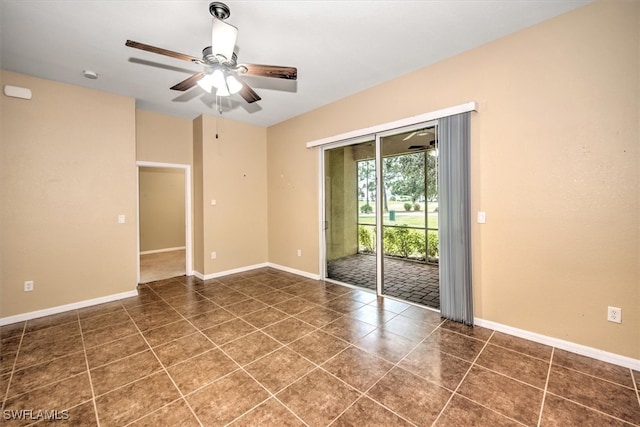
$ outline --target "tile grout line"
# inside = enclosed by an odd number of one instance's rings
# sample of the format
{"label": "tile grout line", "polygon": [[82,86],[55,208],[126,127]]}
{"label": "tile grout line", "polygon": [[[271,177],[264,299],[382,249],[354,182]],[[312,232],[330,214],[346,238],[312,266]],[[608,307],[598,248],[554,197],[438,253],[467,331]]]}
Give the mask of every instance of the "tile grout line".
{"label": "tile grout line", "polygon": [[87,354],[87,350],[84,338],[84,334],[80,317],[76,309],[76,313],[78,320],[78,325],[80,330],[80,334],[83,348],[83,352],[90,386],[92,398],[92,403],[94,411],[96,422],[98,427],[100,427],[100,418],[98,413],[95,390],[92,377]]}
{"label": "tile grout line", "polygon": [[478,353],[470,364],[469,368],[467,370],[464,375],[459,382],[455,389],[449,397],[449,398],[432,424],[433,427],[440,418],[450,403],[453,398],[457,393],[459,389],[469,374],[476,363],[477,360],[480,356],[486,347],[493,336],[495,332],[494,330],[489,337],[485,342],[482,348]]}
{"label": "tile grout line", "polygon": [[[599,380],[604,381],[613,385],[620,386],[629,389],[635,390],[635,386],[629,386],[593,373],[587,372],[586,371],[556,363],[556,366],[574,372]],[[506,347],[502,345],[491,343],[491,345],[498,347],[502,349],[522,355],[537,360],[547,363],[546,359],[516,350],[512,348]],[[555,354],[555,350],[559,350],[553,346],[548,346],[552,348],[552,354]],[[635,383],[633,376],[633,374],[631,371],[632,382]],[[515,379],[504,374],[500,374],[510,378]],[[498,373],[500,372],[492,371]]]}
{"label": "tile grout line", "polygon": [[[361,393],[360,397],[345,408],[337,417],[332,420],[330,424],[334,423],[345,413],[359,401],[365,397],[378,404],[393,414],[410,424],[415,425],[414,423],[380,402],[366,394],[396,367],[403,369],[399,365],[406,356],[412,352],[423,342],[437,329],[445,322],[441,321],[429,334],[420,340],[399,360],[395,363],[388,360],[375,354],[371,353],[366,349],[357,346],[355,342],[348,342],[349,346],[325,361],[317,367],[357,391]],[[332,360],[345,351],[352,347],[364,352],[392,365],[382,376],[363,392],[360,391],[332,373],[326,370],[322,365]],[[387,323],[401,314],[406,309],[399,313],[394,313],[393,317],[381,325],[373,325],[364,321],[362,321],[376,328],[355,341],[358,341],[371,334]],[[350,316],[351,312],[346,313],[341,313],[344,317],[359,320]],[[373,308],[372,304],[379,301],[375,300],[363,305],[363,307],[369,306]],[[340,319],[335,319],[332,323]],[[340,337],[335,337],[341,339]]]}
{"label": "tile grout line", "polygon": [[635,377],[634,372],[632,369],[628,369],[630,370],[631,377],[636,391],[636,395],[638,400],[639,406],[640,404],[640,393],[639,386],[637,382]]}
{"label": "tile grout line", "polygon": [[[370,390],[379,382],[391,372],[396,366],[394,365],[388,370],[366,390],[362,392],[349,384],[345,381],[338,377],[321,366],[317,367],[327,373],[358,392],[361,395],[356,399],[331,421],[329,425],[334,424],[339,418],[356,404],[356,403],[364,398],[367,398],[377,404],[384,408],[396,416],[412,425],[416,426],[416,424],[405,417],[399,414],[392,409],[377,400],[366,394]],[[337,354],[339,354],[347,350],[350,347],[346,347],[348,348]],[[335,356],[330,359],[323,363],[323,364],[329,361],[335,357]],[[356,349],[358,347],[352,346]],[[385,359],[381,359],[387,362]]]}
{"label": "tile grout line", "polygon": [[[301,417],[292,410],[277,397],[277,393],[273,393],[268,389],[260,382],[249,372],[233,358],[228,355],[221,347],[220,350],[221,352],[239,366],[240,369],[261,387],[266,391],[269,396],[264,400],[258,403],[249,409],[232,420],[229,424],[241,418],[252,411],[272,398],[276,400],[290,413],[299,420],[306,426],[308,425]],[[286,348],[295,353],[299,354],[293,350],[288,348],[288,344],[286,344],[278,340],[262,330],[266,328],[291,318],[300,319],[294,318],[296,316],[286,313],[287,317],[271,324],[267,325],[262,328],[257,328],[257,330],[250,333],[260,332],[282,345],[274,350],[247,364],[249,365],[262,359],[284,348]],[[321,328],[315,328],[315,329],[304,335],[296,339],[295,341],[304,337],[319,330]],[[282,389],[278,393],[283,390],[290,385],[296,382],[300,379],[309,374],[307,373]],[[243,337],[238,337],[238,338],[228,342],[225,345],[231,342],[237,341]],[[272,304],[267,304],[267,308],[275,308]],[[246,322],[247,321],[241,318],[242,317],[236,315],[237,318]],[[283,302],[288,301],[298,296],[294,296]],[[212,342],[213,342],[208,336],[206,337]],[[256,326],[248,322],[248,323],[255,327]],[[315,327],[313,324],[309,326]],[[248,334],[242,336],[244,337],[250,334]],[[278,311],[283,311],[276,308]],[[219,381],[218,379],[213,382]],[[243,292],[235,290],[241,293]],[[312,361],[309,362],[313,363]]]}
{"label": "tile grout line", "polygon": [[[178,392],[181,398],[185,403],[201,427],[204,425],[202,423],[195,413],[193,409],[186,399],[184,395],[171,376],[164,365],[159,358],[153,348],[150,344],[129,312],[127,311],[128,316],[149,348],[153,355],[156,359],[164,372],[170,380]],[[148,413],[137,419],[133,420],[129,423],[134,422],[154,413],[160,409],[180,399],[175,399],[177,400],[171,402],[164,406]],[[162,301],[166,303],[163,297],[150,288],[154,293],[160,297]],[[171,309],[177,312],[171,305],[167,304]],[[143,378],[147,378],[154,374],[154,373],[153,373]],[[183,314],[177,313],[181,316]],[[130,384],[134,382],[133,380]]]}
{"label": "tile grout line", "polygon": [[[178,311],[169,303],[165,297],[158,293],[151,287],[148,287],[155,293],[160,297],[162,301],[168,304],[171,309],[175,311],[181,316],[183,320],[188,322],[199,333],[207,339],[215,348],[206,351],[199,354],[203,354],[212,350],[216,349],[220,351],[227,357],[235,363],[239,367],[233,370],[209,383],[203,385],[186,394],[188,395],[192,395],[198,391],[224,378],[241,369],[242,369],[242,366],[227,354],[222,348],[203,332],[203,330],[192,323],[188,318]],[[193,292],[197,293],[204,298],[217,306],[216,310],[223,310],[231,314],[237,318],[244,321],[243,319],[226,309],[218,303],[214,301],[207,296],[201,293],[194,289]],[[171,376],[165,368],[166,373],[171,379],[174,384],[179,391],[186,403],[186,398],[178,387],[173,380]],[[232,342],[236,340],[244,337],[253,333],[257,332],[259,329],[256,330],[228,342]],[[197,354],[176,364],[177,365],[185,362],[198,356]],[[230,288],[222,282],[217,282],[226,288],[232,291],[236,291]],[[187,404],[198,420],[202,426],[202,424],[197,416],[187,401]],[[236,319],[232,319],[227,321],[211,326],[212,327],[218,326]],[[163,368],[164,368],[164,364],[156,357]],[[245,321],[247,323],[255,327],[255,326]],[[176,339],[177,340],[183,337],[181,337]],[[167,326],[163,325],[159,327]],[[149,345],[150,349],[152,347]],[[176,341],[172,340],[171,342]],[[204,280],[202,283],[204,284]],[[187,288],[187,292],[189,291]],[[145,335],[140,332],[144,336]],[[175,321],[178,322],[179,320]],[[146,336],[145,339],[146,342]]]}
{"label": "tile grout line", "polygon": [[22,332],[20,336],[20,341],[17,348],[16,353],[9,376],[9,381],[8,381],[1,407],[2,411],[4,411],[6,402],[9,395],[9,391],[17,363],[25,333],[27,324],[27,321],[25,321]]}
{"label": "tile grout line", "polygon": [[[183,318],[186,321],[199,332],[208,340],[214,345],[214,349],[217,349],[234,363],[236,364],[238,368],[233,370],[209,383],[203,385],[194,390],[186,395],[192,395],[201,390],[231,375],[236,372],[241,371],[243,372],[259,385],[263,389],[267,392],[268,396],[267,398],[259,402],[248,410],[238,416],[230,421],[232,422],[240,418],[267,401],[271,398],[276,398],[276,396],[267,389],[263,384],[258,381],[239,363],[226,352],[222,349],[220,345],[216,344],[212,339],[202,332],[203,331],[188,320],[185,316],[178,312]],[[183,399],[202,427],[202,423],[195,413],[195,412],[191,407],[182,392],[175,383],[173,379],[164,366],[160,360],[158,360],[165,370],[165,371],[180,393]],[[217,305],[222,309],[230,313],[240,320],[245,320],[232,313],[225,309],[217,303],[206,296],[202,294],[201,295],[205,298]],[[309,425],[302,420],[292,411],[285,405],[283,403],[283,406],[306,425]],[[256,332],[261,332],[261,329],[256,328],[256,331],[246,334],[241,337],[239,337],[235,340],[229,341],[230,342],[236,341],[236,340]],[[270,354],[284,347],[284,346],[272,351],[267,354]],[[163,301],[166,302],[166,300],[163,296],[158,294]],[[177,312],[171,304],[167,303],[173,310]],[[245,321],[246,323],[250,324],[251,326],[256,327],[255,326]],[[182,363],[190,359],[190,358],[180,363]],[[282,405],[282,403],[278,398],[278,400]],[[225,321],[220,324],[226,323]],[[275,340],[281,344],[279,341]],[[266,357],[266,355],[262,357]]]}
{"label": "tile grout line", "polygon": [[543,413],[547,394],[549,381],[550,379],[553,362],[554,357],[555,353],[555,347],[552,347],[551,357],[550,357],[548,370],[544,388],[543,395],[539,412],[537,427],[541,427]]}
{"label": "tile grout line", "polygon": [[557,367],[564,369],[598,380],[603,381],[615,386],[622,387],[636,392],[635,380],[631,371],[631,377],[633,386],[629,387],[629,386],[620,383],[603,377],[580,370],[566,366],[558,364]]}
{"label": "tile grout line", "polygon": [[[22,396],[31,392],[36,391],[49,386],[59,383],[68,379],[76,377],[82,375],[83,372],[79,372],[62,379],[55,380],[42,384],[35,385],[34,387],[22,392],[12,396],[7,396],[7,400],[11,398],[16,397]],[[76,354],[78,354],[82,351],[79,351],[45,361],[34,365],[30,365],[27,367],[19,369],[18,371],[25,369],[29,369],[35,366],[42,364],[46,364],[50,362],[58,360]]]}
{"label": "tile grout line", "polygon": [[[395,368],[404,369],[398,365],[432,334],[437,329],[445,322],[441,321],[429,334],[419,341],[401,358],[395,363],[371,353],[365,349],[356,346],[355,343],[350,343],[353,347],[393,365],[384,374],[362,393],[360,397],[350,405],[331,422],[334,422],[357,402],[363,397],[366,397],[378,404],[400,418],[408,422],[413,425],[417,425],[387,406],[366,394]],[[349,384],[338,377],[327,371],[324,368],[320,367],[334,377],[348,385]],[[361,339],[372,333],[381,327],[378,327],[364,336],[359,339]],[[341,352],[322,363],[323,364],[338,356]],[[433,383],[437,386],[441,387],[440,385]],[[393,318],[401,314],[399,313]],[[414,375],[411,371],[407,371]]]}
{"label": "tile grout line", "polygon": [[611,418],[619,421],[626,425],[635,426],[640,424],[635,424],[631,422],[616,416],[590,406],[585,405],[585,404],[569,398],[552,392],[547,393],[551,395],[563,400],[565,400],[583,408],[589,411],[592,411],[604,416],[606,418]]}
{"label": "tile grout line", "polygon": [[[501,345],[493,343],[490,344],[501,349],[507,350],[511,352],[526,356],[527,357],[537,360],[542,361],[546,363],[547,361],[546,359],[523,352],[512,348],[506,347],[502,345]],[[553,348],[555,347],[549,346]]]}
{"label": "tile grout line", "polygon": [[[335,377],[334,375],[327,371],[318,364],[312,360],[294,350],[288,347],[290,344],[316,332],[321,330],[327,324],[317,327],[298,318],[293,314],[286,313],[288,317],[277,322],[265,326],[265,327],[257,329],[255,332],[261,332],[270,338],[281,344],[282,346],[264,355],[248,364],[247,365],[258,361],[281,349],[286,348],[310,363],[315,366],[314,368],[300,377],[294,380],[289,384],[283,387],[277,393],[273,393],[258,381],[256,380],[254,376],[244,369],[244,367],[240,366],[242,370],[261,386],[262,388],[266,390],[270,397],[259,403],[244,413],[232,420],[232,422],[239,419],[259,406],[271,398],[275,399],[284,407],[305,425],[309,425],[297,414],[278,398],[277,394],[306,377],[312,372],[318,369],[321,369],[344,384],[360,393],[361,392],[339,378]],[[262,329],[264,329],[291,318],[293,318],[313,327],[314,329],[303,335],[297,338],[293,341],[287,344],[270,335]],[[320,304],[312,303],[317,306],[308,309],[295,314],[300,314],[316,308],[326,308],[319,305]],[[349,344],[346,348],[338,353],[339,354],[351,346],[352,344],[338,337],[336,338]],[[334,322],[340,318],[349,315],[339,312],[335,312],[341,315],[338,319],[334,319]],[[225,352],[221,349],[226,356],[231,358],[236,364],[240,365]],[[288,301],[294,298],[299,298],[299,295],[294,295],[293,297],[288,299]],[[277,308],[272,304],[267,304],[268,307]],[[337,354],[328,359],[327,361],[338,355]],[[359,398],[353,402],[357,401],[362,397],[362,393]],[[333,423],[342,413],[332,421]],[[346,408],[348,409],[353,405],[350,405]],[[326,333],[333,337],[333,335]],[[343,295],[341,295],[336,297],[337,298]],[[236,341],[233,340],[229,342]],[[329,322],[328,324],[333,322]],[[243,338],[241,337],[237,339]]]}

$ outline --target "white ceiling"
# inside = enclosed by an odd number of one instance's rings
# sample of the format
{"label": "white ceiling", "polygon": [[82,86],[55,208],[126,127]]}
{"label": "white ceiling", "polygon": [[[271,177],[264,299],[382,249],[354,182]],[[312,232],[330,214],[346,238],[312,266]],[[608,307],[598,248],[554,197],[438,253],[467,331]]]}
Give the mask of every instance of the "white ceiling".
{"label": "white ceiling", "polygon": [[[247,105],[238,94],[224,100],[223,115],[231,119],[266,127],[397,77],[586,4],[592,0],[553,0],[329,1],[228,1],[232,14],[226,21],[239,28],[237,51],[240,62],[298,67],[298,81],[254,77],[245,79],[263,99]],[[133,97],[138,108],[191,119],[201,114],[216,114],[215,97],[195,87],[184,93],[168,90],[171,86],[201,69],[198,65],[124,46],[128,39],[199,57],[203,48],[210,44],[211,18],[208,9],[209,1],[127,0],[1,0],[0,63],[2,69]],[[98,72],[98,80],[87,80],[81,73],[86,69]]]}

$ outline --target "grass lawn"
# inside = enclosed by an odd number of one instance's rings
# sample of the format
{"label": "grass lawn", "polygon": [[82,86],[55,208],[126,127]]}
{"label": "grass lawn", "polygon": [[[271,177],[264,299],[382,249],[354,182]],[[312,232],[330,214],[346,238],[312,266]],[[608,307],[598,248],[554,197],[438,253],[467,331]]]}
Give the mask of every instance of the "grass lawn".
{"label": "grass lawn", "polygon": [[[404,225],[423,228],[425,227],[425,217],[424,212],[396,212],[395,221],[389,221],[389,213],[384,213],[384,225]],[[368,224],[375,225],[376,217],[375,219],[375,214],[360,214],[358,221],[361,224]],[[429,228],[438,228],[438,212],[428,212],[429,224]]]}
{"label": "grass lawn", "polygon": [[[389,211],[395,211],[395,221],[389,221],[390,212],[384,212],[384,225],[404,225],[425,228],[425,214],[424,210],[425,206],[425,202],[419,203],[422,211],[406,211],[404,207],[404,201],[389,201],[388,204]],[[434,212],[438,206],[438,202],[427,202],[429,228],[438,229],[438,213]],[[360,224],[368,224],[375,225],[375,211],[370,214],[364,214],[360,213],[358,220]],[[359,208],[367,203],[363,201],[359,201]],[[375,203],[370,201],[370,205],[375,208]]]}

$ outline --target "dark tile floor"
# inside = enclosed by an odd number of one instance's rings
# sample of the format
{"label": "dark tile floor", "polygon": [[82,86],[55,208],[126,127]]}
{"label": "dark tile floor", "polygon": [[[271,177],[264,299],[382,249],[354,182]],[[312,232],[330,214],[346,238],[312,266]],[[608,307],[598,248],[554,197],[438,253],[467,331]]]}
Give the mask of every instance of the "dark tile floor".
{"label": "dark tile floor", "polygon": [[[439,269],[437,265],[389,257],[384,257],[384,282],[385,286],[383,294],[437,309],[440,309],[439,290]],[[328,278],[345,283],[374,290],[376,289],[376,255],[364,254],[355,254],[327,262],[327,274]]]}
{"label": "dark tile floor", "polygon": [[341,286],[307,279],[267,268],[205,282],[183,277],[141,286],[137,297],[1,327],[0,374],[3,426],[26,425],[57,414],[60,425],[95,426],[213,426],[230,424],[236,426],[377,426],[408,425],[465,426],[619,426],[640,425],[640,407],[637,387],[640,373],[479,327],[473,328],[442,320],[438,313]]}

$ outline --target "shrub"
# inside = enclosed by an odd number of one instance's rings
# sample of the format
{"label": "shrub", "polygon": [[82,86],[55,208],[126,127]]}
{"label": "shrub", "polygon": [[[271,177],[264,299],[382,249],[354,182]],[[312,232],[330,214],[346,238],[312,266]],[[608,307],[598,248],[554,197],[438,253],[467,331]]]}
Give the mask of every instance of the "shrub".
{"label": "shrub", "polygon": [[391,255],[399,256],[407,258],[418,251],[417,245],[418,241],[415,237],[419,234],[412,230],[411,230],[406,226],[402,226],[398,227],[385,227],[384,232],[384,238],[385,252]]}
{"label": "shrub", "polygon": [[434,257],[438,256],[439,252],[439,243],[438,234],[434,233],[429,233],[428,236],[427,248],[427,252],[429,257]]}
{"label": "shrub", "polygon": [[388,255],[396,255],[396,239],[395,235],[396,233],[395,228],[391,227],[383,227],[383,239],[384,253]]}
{"label": "shrub", "polygon": [[421,205],[418,203],[414,204],[413,207],[414,211],[420,211],[421,209]]}
{"label": "shrub", "polygon": [[[383,243],[385,255],[408,258],[411,257],[419,257],[425,260],[427,256],[434,259],[439,253],[439,243],[437,233],[428,233],[426,243],[424,231],[411,229],[406,226],[385,226],[383,230]],[[374,253],[376,248],[375,237],[375,226],[369,231],[369,227],[359,226],[359,245],[364,252]]]}
{"label": "shrub", "polygon": [[365,252],[375,252],[375,241],[374,237],[375,233],[375,228],[373,235],[365,226],[359,226],[359,242],[361,246]]}
{"label": "shrub", "polygon": [[406,202],[405,204],[404,202],[404,207],[405,211],[410,211],[412,207],[412,204],[408,202]]}
{"label": "shrub", "polygon": [[427,253],[427,248],[425,242],[425,236],[423,232],[421,232],[413,231],[413,237],[414,249],[417,254],[419,254],[421,259],[425,259],[426,251]]}
{"label": "shrub", "polygon": [[360,209],[361,213],[363,213],[368,214],[373,212],[373,207],[369,204],[368,203],[366,204],[361,206]]}

